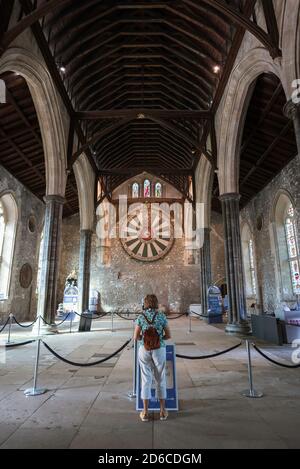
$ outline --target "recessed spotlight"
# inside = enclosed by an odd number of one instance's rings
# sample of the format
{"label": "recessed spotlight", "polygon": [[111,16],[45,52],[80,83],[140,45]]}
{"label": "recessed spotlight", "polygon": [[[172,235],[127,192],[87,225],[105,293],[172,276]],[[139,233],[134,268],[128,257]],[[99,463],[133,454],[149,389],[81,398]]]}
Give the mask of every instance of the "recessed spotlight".
{"label": "recessed spotlight", "polygon": [[220,66],[219,65],[215,65],[213,68],[213,72],[216,74],[220,72]]}
{"label": "recessed spotlight", "polygon": [[59,69],[62,73],[65,73],[66,72],[66,68],[64,66],[60,66]]}
{"label": "recessed spotlight", "polygon": [[192,154],[195,154],[196,153],[196,149],[194,147],[191,151]]}

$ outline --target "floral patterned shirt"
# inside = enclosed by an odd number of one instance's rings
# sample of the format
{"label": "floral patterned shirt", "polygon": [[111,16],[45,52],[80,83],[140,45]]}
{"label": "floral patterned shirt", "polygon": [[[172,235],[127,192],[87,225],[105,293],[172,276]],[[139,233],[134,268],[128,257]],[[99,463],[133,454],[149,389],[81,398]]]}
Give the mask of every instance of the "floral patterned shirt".
{"label": "floral patterned shirt", "polygon": [[[167,326],[168,322],[166,317],[164,313],[158,311],[154,322],[153,325],[156,329],[159,335],[160,339],[160,347],[165,347],[165,342],[163,339],[164,334],[164,330]],[[142,314],[137,318],[136,323],[136,325],[140,327],[142,331],[142,333],[150,326]],[[144,311],[145,316],[146,315],[150,322],[153,320],[154,315],[156,311],[153,309],[148,309]],[[143,337],[141,342],[142,346],[144,344]]]}

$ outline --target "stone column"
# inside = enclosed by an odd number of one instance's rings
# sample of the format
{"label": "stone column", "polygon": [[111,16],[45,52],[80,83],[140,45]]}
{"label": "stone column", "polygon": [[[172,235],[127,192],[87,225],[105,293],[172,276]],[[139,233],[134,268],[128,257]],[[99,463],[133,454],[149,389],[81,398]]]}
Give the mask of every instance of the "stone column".
{"label": "stone column", "polygon": [[207,294],[208,288],[211,283],[211,267],[210,244],[210,228],[205,227],[204,230],[203,246],[200,250],[200,258],[201,280],[201,286],[200,284],[201,294],[202,314],[207,315],[208,307],[208,298]]}
{"label": "stone column", "polygon": [[44,240],[42,256],[42,262],[40,282],[38,302],[38,315],[41,315],[47,322],[54,326],[46,326],[45,329],[56,330],[55,321],[57,306],[57,288],[59,269],[59,263],[62,221],[62,216],[63,206],[65,199],[58,195],[50,195],[43,197],[46,205],[44,225]]}
{"label": "stone column", "polygon": [[[93,231],[89,229],[80,229],[80,241],[79,264],[78,293],[78,313],[83,314],[89,307],[89,300],[90,278],[91,245],[92,235]],[[79,330],[84,329],[85,318],[80,318]]]}
{"label": "stone column", "polygon": [[284,107],[283,111],[285,116],[288,118],[293,120],[295,135],[296,142],[298,151],[298,159],[300,159],[300,103],[298,104],[295,103],[291,100],[289,100]]}
{"label": "stone column", "polygon": [[228,323],[225,330],[231,333],[248,333],[250,329],[246,317],[246,306],[244,282],[244,277],[242,259],[242,253],[240,229],[239,214],[239,203],[240,195],[236,193],[228,193],[220,196],[223,217],[224,231],[225,255],[225,261],[227,284],[227,288],[229,304],[229,312]]}

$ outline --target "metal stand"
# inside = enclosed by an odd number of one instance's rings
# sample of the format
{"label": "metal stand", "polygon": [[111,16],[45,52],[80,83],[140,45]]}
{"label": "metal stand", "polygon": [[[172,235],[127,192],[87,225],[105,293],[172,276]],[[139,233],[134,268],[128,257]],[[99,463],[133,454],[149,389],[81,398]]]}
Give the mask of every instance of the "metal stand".
{"label": "metal stand", "polygon": [[111,332],[114,332],[114,314],[115,313],[111,312]]}
{"label": "metal stand", "polygon": [[188,333],[191,333],[192,332],[191,319],[191,313],[190,310],[188,315],[189,319],[189,328]]}
{"label": "metal stand", "polygon": [[13,320],[13,315],[11,312],[9,315],[9,325],[8,338],[6,344],[10,344],[14,342],[13,341],[12,342],[10,338],[11,336],[11,328]]}
{"label": "metal stand", "polygon": [[134,350],[134,360],[133,379],[133,387],[132,391],[128,392],[127,394],[130,400],[136,398],[137,378],[136,372],[137,368],[137,342],[135,339],[133,344]]}
{"label": "metal stand", "polygon": [[71,334],[72,330],[73,317],[71,312],[70,326],[70,331],[69,331]]}
{"label": "metal stand", "polygon": [[41,321],[41,317],[39,314],[38,319],[38,338],[40,335]]}
{"label": "metal stand", "polygon": [[246,397],[253,398],[259,398],[263,397],[263,393],[255,390],[253,387],[252,369],[251,360],[251,354],[249,340],[246,340],[246,347],[248,358],[248,370],[249,386],[249,390],[242,391],[242,395]]}
{"label": "metal stand", "polygon": [[38,367],[39,363],[40,347],[41,339],[39,338],[38,337],[37,342],[36,359],[35,364],[34,375],[34,379],[33,388],[29,388],[24,391],[25,396],[32,396],[44,394],[47,390],[48,389],[41,388],[37,388],[37,383]]}

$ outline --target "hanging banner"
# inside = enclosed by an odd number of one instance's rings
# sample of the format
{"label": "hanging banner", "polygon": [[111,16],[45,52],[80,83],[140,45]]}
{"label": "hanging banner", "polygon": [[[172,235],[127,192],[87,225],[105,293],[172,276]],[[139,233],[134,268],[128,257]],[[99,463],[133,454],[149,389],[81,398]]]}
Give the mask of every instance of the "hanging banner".
{"label": "hanging banner", "polygon": [[[176,359],[175,344],[167,344],[166,347],[166,386],[167,390],[166,409],[170,411],[174,410],[174,411],[178,410],[178,395],[177,391],[176,368]],[[160,406],[159,399],[157,399],[156,387],[156,383],[154,377],[153,378],[151,393],[151,398],[149,401],[149,411],[160,411]],[[141,398],[141,384],[140,369],[139,364],[137,359],[136,369],[137,377],[137,386],[136,409],[139,411],[143,409],[143,402]]]}

